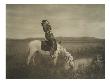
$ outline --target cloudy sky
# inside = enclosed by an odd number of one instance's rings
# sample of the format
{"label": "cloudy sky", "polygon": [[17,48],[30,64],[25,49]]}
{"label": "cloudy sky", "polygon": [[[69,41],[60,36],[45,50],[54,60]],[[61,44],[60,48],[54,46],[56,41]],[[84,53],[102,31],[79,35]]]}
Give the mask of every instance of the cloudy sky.
{"label": "cloudy sky", "polygon": [[44,33],[41,25],[41,21],[44,19],[47,19],[50,23],[52,27],[52,32],[53,30],[54,36],[56,36],[75,37],[90,37],[105,38],[105,6],[102,4],[96,5],[89,4],[91,5],[83,5],[85,4],[79,5],[70,4],[68,5],[40,5],[37,4],[33,5],[15,5],[7,4],[6,7],[6,34],[7,38],[29,38],[34,37],[32,38],[39,37],[44,37]]}

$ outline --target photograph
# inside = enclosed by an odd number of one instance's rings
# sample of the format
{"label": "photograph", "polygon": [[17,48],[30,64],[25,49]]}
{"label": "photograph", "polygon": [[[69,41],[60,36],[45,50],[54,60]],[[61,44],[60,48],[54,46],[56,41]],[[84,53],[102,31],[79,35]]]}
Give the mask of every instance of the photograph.
{"label": "photograph", "polygon": [[6,79],[105,79],[105,4],[6,4]]}

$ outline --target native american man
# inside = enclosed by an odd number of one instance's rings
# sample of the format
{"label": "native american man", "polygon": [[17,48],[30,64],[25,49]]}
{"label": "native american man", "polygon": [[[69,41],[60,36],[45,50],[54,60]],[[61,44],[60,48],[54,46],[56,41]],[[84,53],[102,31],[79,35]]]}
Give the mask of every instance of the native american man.
{"label": "native american man", "polygon": [[51,46],[50,53],[51,56],[54,54],[56,41],[52,32],[52,30],[51,26],[47,20],[42,20],[41,26],[42,25],[43,26],[43,30],[45,33],[45,37],[48,42],[49,40],[49,46]]}

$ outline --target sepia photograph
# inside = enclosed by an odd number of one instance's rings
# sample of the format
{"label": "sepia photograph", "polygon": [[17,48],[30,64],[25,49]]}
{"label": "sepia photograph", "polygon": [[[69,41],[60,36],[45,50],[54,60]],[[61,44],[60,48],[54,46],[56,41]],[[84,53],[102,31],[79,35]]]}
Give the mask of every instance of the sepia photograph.
{"label": "sepia photograph", "polygon": [[105,4],[6,4],[6,78],[9,79],[105,79]]}

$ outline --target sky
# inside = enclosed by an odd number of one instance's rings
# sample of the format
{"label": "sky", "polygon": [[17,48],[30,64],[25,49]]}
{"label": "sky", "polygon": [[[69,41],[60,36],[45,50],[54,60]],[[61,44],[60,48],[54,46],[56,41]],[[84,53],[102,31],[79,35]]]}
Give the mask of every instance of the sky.
{"label": "sky", "polygon": [[52,31],[55,37],[59,37],[57,36],[64,37],[93,37],[100,38],[104,39],[105,37],[105,5],[103,4],[53,4],[32,4],[7,4],[6,7],[6,37],[9,38],[19,39],[28,38],[44,37],[45,36],[43,30],[42,26],[41,25],[41,21],[45,19],[47,19],[52,27]]}

